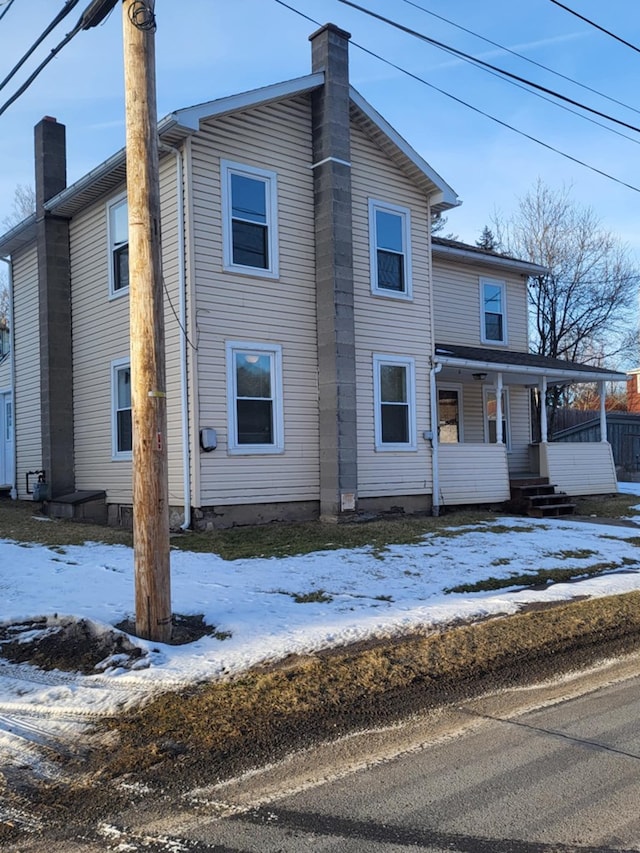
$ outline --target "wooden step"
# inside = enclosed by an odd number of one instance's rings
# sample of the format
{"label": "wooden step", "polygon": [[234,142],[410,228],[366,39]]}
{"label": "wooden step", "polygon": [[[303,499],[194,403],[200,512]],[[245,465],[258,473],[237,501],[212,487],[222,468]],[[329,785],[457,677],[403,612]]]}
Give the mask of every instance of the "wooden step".
{"label": "wooden step", "polygon": [[543,518],[544,517],[554,517],[570,515],[574,513],[576,505],[572,503],[555,503],[546,505],[531,506],[527,511],[527,515],[531,517]]}

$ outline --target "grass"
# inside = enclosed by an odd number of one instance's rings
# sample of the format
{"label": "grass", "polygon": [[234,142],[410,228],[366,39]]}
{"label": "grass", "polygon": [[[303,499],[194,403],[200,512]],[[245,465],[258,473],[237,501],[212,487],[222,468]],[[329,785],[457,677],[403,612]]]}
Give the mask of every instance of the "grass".
{"label": "grass", "polygon": [[378,720],[386,713],[408,713],[411,707],[425,707],[447,701],[447,689],[473,690],[473,681],[516,665],[528,678],[530,665],[541,661],[552,668],[563,653],[571,653],[580,648],[592,648],[596,656],[603,642],[640,633],[640,591],[624,595],[576,602],[451,629],[427,636],[413,636],[286,661],[282,666],[252,671],[232,681],[205,684],[187,691],[160,696],[135,713],[126,714],[105,723],[107,728],[118,732],[118,746],[94,757],[97,765],[107,777],[147,769],[162,773],[162,766],[171,777],[180,770],[174,755],[207,757],[209,778],[237,771],[236,761],[251,755],[256,762],[280,748],[290,747],[310,736],[334,736],[355,725],[367,723],[368,713]]}
{"label": "grass", "polygon": [[624,558],[619,562],[598,563],[588,566],[569,568],[543,569],[533,572],[517,574],[513,573],[506,577],[501,578],[491,577],[472,583],[467,583],[444,589],[444,593],[463,593],[487,591],[515,587],[534,587],[545,586],[552,583],[564,583],[599,575],[607,572],[616,571],[633,566],[638,566],[638,561],[628,558]]}

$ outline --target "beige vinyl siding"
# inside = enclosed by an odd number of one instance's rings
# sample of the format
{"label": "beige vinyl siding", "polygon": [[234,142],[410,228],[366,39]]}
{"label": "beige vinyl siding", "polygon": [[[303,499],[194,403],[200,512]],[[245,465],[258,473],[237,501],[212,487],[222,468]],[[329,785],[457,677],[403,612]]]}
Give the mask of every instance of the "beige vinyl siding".
{"label": "beige vinyl siding", "polygon": [[[310,101],[306,96],[218,119],[205,126],[192,140],[193,272],[196,297],[198,414],[194,428],[211,427],[217,431],[218,447],[214,452],[200,454],[200,506],[319,499],[318,405],[313,190]],[[284,429],[284,452],[277,454],[229,455],[227,429],[227,393],[225,347],[227,340],[282,346]],[[279,248],[279,279],[223,271],[220,159],[277,172]]]}
{"label": "beige vinyl siding", "polygon": [[6,356],[0,364],[0,391],[7,391],[11,389],[10,357]]}
{"label": "beige vinyl siding", "polygon": [[510,495],[506,445],[465,443],[462,444],[441,444],[438,451],[439,467],[440,502],[443,507],[452,505],[501,502],[507,500]]}
{"label": "beige vinyl siding", "polygon": [[557,490],[573,496],[615,493],[617,489],[617,480],[611,445],[607,442],[578,442],[574,443],[559,442],[539,444],[540,462],[540,475],[546,477],[556,486]]}
{"label": "beige vinyl siding", "polygon": [[[432,485],[430,443],[422,438],[423,431],[430,429],[429,396],[429,358],[431,350],[430,280],[429,263],[429,212],[427,200],[398,169],[358,127],[352,125],[352,188],[354,255],[354,294],[357,391],[359,496],[363,498],[390,495],[431,494]],[[375,451],[373,358],[374,354],[415,358],[416,451]],[[409,300],[373,295],[371,291],[368,204],[369,199],[409,208],[411,216],[411,235],[413,298]]]}
{"label": "beige vinyl siding", "polygon": [[[129,358],[129,299],[127,293],[110,299],[108,273],[110,260],[107,238],[107,202],[124,191],[124,186],[76,216],[70,224],[73,327],[75,455],[77,489],[105,489],[108,503],[132,503],[131,460],[112,459],[111,380],[111,365],[114,360]],[[179,303],[178,283],[176,193],[174,156],[161,160],[161,193],[163,268],[165,287],[165,336],[166,348],[169,478],[169,500],[172,505],[182,505],[182,441],[180,425],[180,366],[179,325],[168,302],[169,297],[177,312]]]}
{"label": "beige vinyl siding", "polygon": [[480,279],[493,279],[506,282],[506,307],[507,341],[505,348],[518,351],[528,351],[526,279],[517,274],[507,274],[503,269],[488,267],[475,267],[450,260],[433,259],[433,268],[435,336],[438,343],[445,343],[472,346],[488,346],[499,350],[500,344],[483,344],[481,338],[481,298]]}
{"label": "beige vinyl siding", "polygon": [[[19,499],[31,499],[26,492],[26,472],[42,468],[40,367],[39,316],[37,254],[35,246],[15,255],[13,259],[13,316],[15,340],[16,371],[15,406],[16,476]],[[31,483],[35,482],[35,478],[31,478]]]}

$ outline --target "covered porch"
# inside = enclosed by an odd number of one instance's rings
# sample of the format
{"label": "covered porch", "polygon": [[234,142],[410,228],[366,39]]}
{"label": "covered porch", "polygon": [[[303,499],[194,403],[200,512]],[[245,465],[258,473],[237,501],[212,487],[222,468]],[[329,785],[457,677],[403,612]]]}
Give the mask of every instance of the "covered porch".
{"label": "covered porch", "polygon": [[[455,345],[437,344],[431,374],[431,396],[433,403],[433,422],[438,427],[433,433],[434,509],[456,504],[499,503],[511,499],[511,481],[531,477],[545,478],[561,493],[571,496],[616,492],[617,484],[613,455],[608,441],[605,405],[605,382],[627,380],[623,373],[521,352]],[[598,383],[600,398],[600,442],[554,443],[549,441],[546,408],[541,406],[540,442],[533,443],[531,389],[537,388],[542,401],[551,385]]]}

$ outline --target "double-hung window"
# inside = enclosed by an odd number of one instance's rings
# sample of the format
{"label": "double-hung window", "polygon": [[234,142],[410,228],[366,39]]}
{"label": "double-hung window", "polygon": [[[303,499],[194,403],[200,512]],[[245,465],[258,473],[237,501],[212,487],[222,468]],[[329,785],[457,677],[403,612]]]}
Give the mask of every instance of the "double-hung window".
{"label": "double-hung window", "polygon": [[506,306],[506,287],[503,281],[491,279],[480,279],[481,303],[482,308],[481,337],[483,343],[490,343],[507,344]]}
{"label": "double-hung window", "polygon": [[374,364],[375,445],[376,450],[404,451],[416,449],[415,407],[415,364],[412,358],[397,356],[377,355],[373,356]]}
{"label": "double-hung window", "polygon": [[131,458],[132,448],[132,427],[130,359],[120,359],[112,362],[111,368],[112,372],[112,453],[113,459],[122,458]]}
{"label": "double-hung window", "polygon": [[277,197],[277,176],[273,172],[223,160],[221,166],[223,221],[223,257],[225,269],[240,272],[274,278],[278,276]]}
{"label": "double-hung window", "polygon": [[369,223],[371,287],[374,294],[407,299],[411,298],[411,257],[410,234],[410,211],[406,208],[374,200],[369,198]]}
{"label": "double-hung window", "polygon": [[128,230],[128,206],[126,196],[111,201],[108,205],[109,276],[110,296],[117,296],[129,291],[129,253]]}
{"label": "double-hung window", "polygon": [[231,453],[277,453],[284,451],[283,425],[281,346],[230,341],[226,346],[228,397],[228,448]]}

